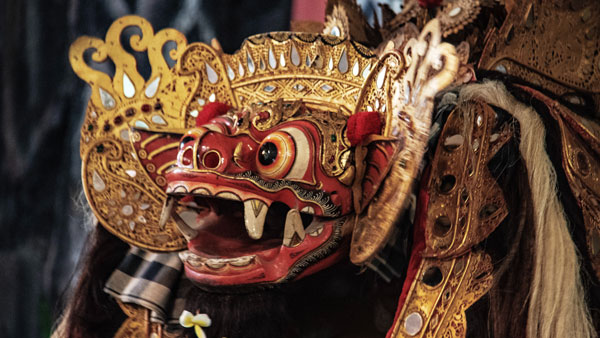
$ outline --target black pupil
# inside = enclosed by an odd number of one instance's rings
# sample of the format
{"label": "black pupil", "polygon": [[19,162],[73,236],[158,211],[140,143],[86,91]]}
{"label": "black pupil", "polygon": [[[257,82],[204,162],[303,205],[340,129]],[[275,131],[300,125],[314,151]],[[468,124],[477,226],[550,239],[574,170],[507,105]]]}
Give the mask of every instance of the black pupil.
{"label": "black pupil", "polygon": [[259,150],[259,154],[258,158],[260,163],[263,165],[269,165],[273,163],[276,159],[278,154],[277,148],[275,144],[271,142],[267,142],[262,145],[261,146]]}

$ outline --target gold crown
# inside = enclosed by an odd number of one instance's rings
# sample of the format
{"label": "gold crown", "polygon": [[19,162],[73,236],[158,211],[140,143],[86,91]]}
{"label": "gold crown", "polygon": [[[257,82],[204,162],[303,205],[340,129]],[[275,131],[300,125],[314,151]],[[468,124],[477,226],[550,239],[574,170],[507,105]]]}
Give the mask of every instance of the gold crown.
{"label": "gold crown", "polygon": [[[402,52],[391,51],[378,58],[367,48],[353,41],[329,35],[281,32],[256,35],[247,39],[238,51],[230,55],[218,49],[198,42],[187,46],[182,34],[172,29],[164,29],[155,34],[147,21],[137,16],[128,16],[117,20],[108,30],[105,41],[83,36],[71,46],[70,59],[75,72],[92,86],[92,94],[86,115],[81,137],[82,174],[87,198],[99,221],[110,231],[133,245],[155,250],[177,250],[183,248],[186,243],[171,220],[163,230],[159,225],[160,212],[166,197],[164,172],[173,164],[180,134],[187,128],[195,126],[195,119],[205,104],[214,101],[224,102],[239,108],[260,102],[302,100],[306,104],[322,110],[339,112],[347,116],[359,111],[378,111],[383,115],[384,127],[382,137],[407,138],[402,153],[402,192],[407,191],[418,168],[425,142],[435,93],[451,82],[455,75],[457,64],[454,48],[440,42],[439,23],[434,20],[424,30],[418,40],[412,39]],[[153,72],[147,81],[137,72],[135,58],[125,51],[119,42],[123,29],[136,25],[142,32],[142,37],[135,35],[129,40],[134,51],[147,52]],[[117,70],[112,78],[106,74],[92,69],[84,62],[84,51],[95,49],[91,60],[101,62],[111,58]],[[170,57],[177,60],[177,67],[169,68],[161,52],[167,41],[175,41],[178,47],[170,52]],[[333,149],[336,163],[343,161],[343,149]],[[329,169],[335,175],[339,175],[344,166],[338,165]],[[148,138],[144,129],[159,132]],[[338,128],[337,132],[340,139],[343,128]]]}

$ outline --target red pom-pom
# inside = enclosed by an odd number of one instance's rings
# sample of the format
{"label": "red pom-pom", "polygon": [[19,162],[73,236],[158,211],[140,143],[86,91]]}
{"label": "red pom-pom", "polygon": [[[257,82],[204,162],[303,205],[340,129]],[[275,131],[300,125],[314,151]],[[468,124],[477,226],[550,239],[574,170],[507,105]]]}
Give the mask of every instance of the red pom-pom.
{"label": "red pom-pom", "polygon": [[211,102],[206,104],[202,110],[198,115],[196,119],[196,126],[200,126],[207,123],[214,118],[224,114],[232,108],[228,104],[220,102]]}
{"label": "red pom-pom", "polygon": [[347,125],[347,136],[352,146],[359,144],[365,140],[367,136],[374,134],[378,134],[381,132],[382,124],[379,113],[375,111],[365,111],[363,112],[359,112],[349,117]]}
{"label": "red pom-pom", "polygon": [[419,5],[424,8],[434,8],[440,6],[440,5],[442,2],[442,0],[418,0]]}

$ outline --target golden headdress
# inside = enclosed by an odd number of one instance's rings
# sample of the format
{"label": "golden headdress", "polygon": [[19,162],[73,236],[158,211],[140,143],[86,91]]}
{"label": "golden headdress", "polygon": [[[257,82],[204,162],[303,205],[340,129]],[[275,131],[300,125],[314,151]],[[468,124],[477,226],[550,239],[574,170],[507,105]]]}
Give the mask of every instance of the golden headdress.
{"label": "golden headdress", "polygon": [[[166,251],[182,249],[185,243],[172,221],[168,221],[164,229],[159,226],[160,213],[166,197],[164,172],[172,165],[173,153],[177,151],[178,137],[185,129],[194,126],[195,117],[207,102],[219,101],[238,107],[282,98],[289,101],[300,100],[310,105],[319,105],[339,111],[348,116],[358,111],[379,111],[385,124],[382,136],[406,139],[404,147],[395,154],[402,166],[386,169],[396,176],[401,186],[380,196],[383,205],[393,202],[401,205],[417,171],[427,137],[434,94],[454,79],[457,63],[452,46],[442,43],[437,22],[433,21],[424,29],[419,38],[409,41],[402,51],[390,51],[378,58],[366,47],[349,39],[319,34],[279,32],[258,35],[248,38],[238,51],[230,55],[203,43],[187,44],[182,34],[172,29],[164,29],[155,34],[147,21],[137,16],[127,16],[116,21],[108,30],[105,41],[83,36],[71,46],[70,57],[75,72],[93,88],[81,135],[82,173],[86,195],[97,218],[111,232],[130,243],[148,249]],[[383,244],[392,230],[391,219],[398,215],[388,213],[388,224],[373,222],[360,222],[355,231],[353,260],[358,263],[368,260]],[[152,75],[146,80],[137,71],[135,58],[125,51],[119,40],[124,29],[131,26],[139,27],[143,36],[134,35],[130,41],[133,50],[147,53],[152,69]],[[334,175],[342,175],[347,168],[345,154],[348,144],[342,130],[333,128],[342,145],[338,148],[329,150],[335,160],[329,167]],[[116,72],[112,77],[86,65],[85,51],[95,49],[91,59],[97,63],[109,59],[115,64]],[[178,44],[169,54],[178,64],[171,69],[164,58],[163,49],[168,40]],[[147,129],[163,133],[140,142],[139,131]]]}

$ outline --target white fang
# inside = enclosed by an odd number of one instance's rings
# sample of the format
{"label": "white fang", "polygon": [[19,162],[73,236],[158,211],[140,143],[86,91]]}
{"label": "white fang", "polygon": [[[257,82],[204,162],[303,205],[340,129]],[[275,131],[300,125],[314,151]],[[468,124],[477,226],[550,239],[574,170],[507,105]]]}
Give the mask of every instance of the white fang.
{"label": "white fang", "polygon": [[[300,243],[304,240],[305,236],[305,231],[303,226],[301,217],[299,211],[295,209],[290,209],[287,214],[285,224],[283,239],[283,245],[289,247],[294,246]],[[300,242],[294,243],[294,237],[297,236],[300,240]]]}
{"label": "white fang", "polygon": [[263,233],[265,219],[268,211],[268,206],[263,202],[257,199],[253,199],[244,201],[244,220],[245,226],[249,236],[253,239],[257,240],[261,238]]}

